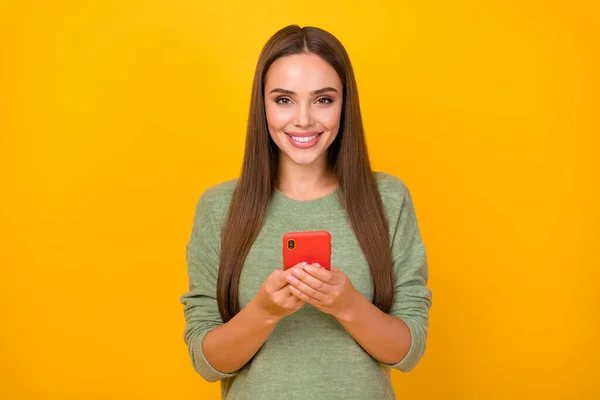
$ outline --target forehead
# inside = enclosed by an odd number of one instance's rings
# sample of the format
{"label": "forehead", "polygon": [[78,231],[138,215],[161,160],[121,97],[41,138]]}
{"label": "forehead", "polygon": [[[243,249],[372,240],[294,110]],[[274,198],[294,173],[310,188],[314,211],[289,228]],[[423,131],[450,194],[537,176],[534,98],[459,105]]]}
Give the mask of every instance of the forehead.
{"label": "forehead", "polygon": [[294,91],[298,93],[304,92],[308,92],[330,86],[336,88],[341,92],[342,86],[341,82],[333,67],[320,57],[314,54],[310,53],[308,54],[298,54],[282,57],[278,59],[272,64],[267,72],[265,82],[265,89],[280,88]]}

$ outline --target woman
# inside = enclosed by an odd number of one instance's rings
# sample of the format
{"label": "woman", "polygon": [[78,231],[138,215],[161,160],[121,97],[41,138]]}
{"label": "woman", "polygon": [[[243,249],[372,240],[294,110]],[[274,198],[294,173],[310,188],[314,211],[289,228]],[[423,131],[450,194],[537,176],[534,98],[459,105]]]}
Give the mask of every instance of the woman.
{"label": "woman", "polygon": [[[223,399],[395,399],[390,380],[390,368],[406,371],[413,369],[425,351],[431,294],[427,284],[427,262],[410,193],[402,181],[390,175],[371,171],[363,130],[355,79],[348,55],[339,40],[322,29],[292,25],[281,29],[268,40],[260,56],[254,78],[244,159],[240,178],[209,188],[199,199],[187,252],[189,291],[181,297],[186,320],[185,339],[195,370],[208,381],[221,381]],[[331,271],[303,263],[283,272],[281,242],[286,231],[328,230],[332,237]]]}

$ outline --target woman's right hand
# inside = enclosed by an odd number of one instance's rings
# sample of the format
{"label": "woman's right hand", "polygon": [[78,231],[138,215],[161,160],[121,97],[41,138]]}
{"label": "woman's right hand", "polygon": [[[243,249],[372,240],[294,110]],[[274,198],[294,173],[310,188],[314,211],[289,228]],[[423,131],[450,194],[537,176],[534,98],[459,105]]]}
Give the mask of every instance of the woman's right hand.
{"label": "woman's right hand", "polygon": [[305,303],[302,301],[289,290],[289,285],[287,278],[293,268],[300,267],[306,263],[300,263],[286,270],[276,270],[271,273],[263,283],[254,299],[256,305],[270,321],[276,322],[298,311]]}

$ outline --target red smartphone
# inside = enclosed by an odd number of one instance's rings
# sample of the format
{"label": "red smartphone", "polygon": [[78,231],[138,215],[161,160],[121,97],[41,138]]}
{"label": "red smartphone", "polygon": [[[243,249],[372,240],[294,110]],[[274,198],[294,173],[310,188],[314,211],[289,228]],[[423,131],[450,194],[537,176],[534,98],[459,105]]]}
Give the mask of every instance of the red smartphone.
{"label": "red smartphone", "polygon": [[320,231],[288,232],[283,237],[282,249],[283,253],[283,269],[286,270],[301,262],[306,262],[310,264],[317,263],[327,270],[330,270],[331,254],[331,233],[322,230]]}

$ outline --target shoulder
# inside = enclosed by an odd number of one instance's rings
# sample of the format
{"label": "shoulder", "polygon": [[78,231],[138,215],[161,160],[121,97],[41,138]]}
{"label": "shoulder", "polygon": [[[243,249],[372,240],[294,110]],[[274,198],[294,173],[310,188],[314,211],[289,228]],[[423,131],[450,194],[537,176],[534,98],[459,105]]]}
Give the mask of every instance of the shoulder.
{"label": "shoulder", "polygon": [[196,206],[196,215],[209,215],[213,218],[223,218],[229,208],[237,182],[237,179],[225,181],[210,187],[201,194]]}
{"label": "shoulder", "polygon": [[388,220],[390,235],[392,242],[392,252],[395,259],[398,254],[404,254],[409,248],[422,242],[416,214],[415,206],[413,202],[412,196],[406,184],[399,178],[389,174],[381,172],[375,172],[377,183]]}
{"label": "shoulder", "polygon": [[210,203],[221,203],[225,202],[228,203],[231,201],[237,182],[237,178],[232,180],[222,182],[210,187],[203,192],[201,196],[201,200]]}
{"label": "shoulder", "polygon": [[410,193],[408,188],[404,181],[395,176],[385,172],[374,172],[375,177],[380,195],[385,206],[399,206],[407,200],[410,200]]}

